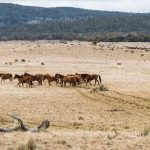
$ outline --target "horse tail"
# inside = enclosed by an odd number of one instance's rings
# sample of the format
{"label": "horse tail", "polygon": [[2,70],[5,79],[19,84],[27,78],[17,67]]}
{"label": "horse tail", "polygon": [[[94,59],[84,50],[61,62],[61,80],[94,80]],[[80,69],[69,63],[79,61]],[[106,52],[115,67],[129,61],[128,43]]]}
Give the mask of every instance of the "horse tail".
{"label": "horse tail", "polygon": [[100,83],[101,83],[101,77],[102,76],[98,75]]}

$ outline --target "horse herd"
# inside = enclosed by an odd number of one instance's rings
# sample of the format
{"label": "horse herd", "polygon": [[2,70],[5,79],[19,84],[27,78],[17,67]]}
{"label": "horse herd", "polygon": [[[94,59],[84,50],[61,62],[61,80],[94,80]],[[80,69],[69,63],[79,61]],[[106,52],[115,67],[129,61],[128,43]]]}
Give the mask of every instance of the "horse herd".
{"label": "horse herd", "polygon": [[74,86],[79,85],[85,83],[87,86],[87,84],[91,84],[91,81],[95,80],[95,86],[97,82],[97,84],[100,84],[101,82],[101,76],[96,74],[80,74],[78,73],[74,74],[70,74],[66,75],[58,74],[58,73],[53,76],[52,76],[48,74],[40,74],[32,75],[34,74],[25,73],[22,75],[15,74],[14,76],[10,73],[0,73],[1,82],[6,80],[10,80],[11,83],[14,80],[18,80],[18,84],[16,84],[20,87],[24,87],[24,83],[27,85],[25,86],[31,87],[35,85],[34,83],[36,83],[33,81],[36,81],[38,85],[42,85],[45,80],[47,80],[50,86],[52,82],[56,82],[57,86],[59,83],[63,88],[63,86],[65,87],[68,82],[71,85],[69,86]]}

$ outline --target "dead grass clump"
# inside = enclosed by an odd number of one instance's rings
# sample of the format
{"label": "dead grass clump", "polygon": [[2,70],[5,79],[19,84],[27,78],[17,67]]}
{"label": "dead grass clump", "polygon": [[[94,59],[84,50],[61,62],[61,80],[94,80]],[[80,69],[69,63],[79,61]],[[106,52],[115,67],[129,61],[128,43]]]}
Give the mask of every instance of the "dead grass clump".
{"label": "dead grass clump", "polygon": [[96,87],[91,90],[91,93],[96,93],[100,91],[108,91],[108,88],[103,85],[99,85],[101,86]]}
{"label": "dead grass clump", "polygon": [[79,120],[83,120],[85,119],[81,116],[79,116],[78,118]]}
{"label": "dead grass clump", "polygon": [[118,132],[115,130],[114,131],[115,134],[111,136],[111,135],[108,134],[107,138],[110,140],[111,140],[117,137],[118,136]]}
{"label": "dead grass clump", "polygon": [[118,61],[117,65],[121,65],[123,63],[119,63]]}
{"label": "dead grass clump", "polygon": [[0,118],[0,124],[4,125],[5,123],[5,119],[4,118]]}
{"label": "dead grass clump", "polygon": [[129,51],[132,53],[135,53],[134,50]]}
{"label": "dead grass clump", "polygon": [[66,145],[68,143],[64,140],[58,140],[58,144]]}
{"label": "dead grass clump", "polygon": [[150,126],[149,128],[145,128],[143,132],[144,133],[141,133],[142,136],[146,136],[150,135]]}
{"label": "dead grass clump", "polygon": [[75,122],[74,121],[73,126],[78,127],[83,125],[83,123],[79,122]]}

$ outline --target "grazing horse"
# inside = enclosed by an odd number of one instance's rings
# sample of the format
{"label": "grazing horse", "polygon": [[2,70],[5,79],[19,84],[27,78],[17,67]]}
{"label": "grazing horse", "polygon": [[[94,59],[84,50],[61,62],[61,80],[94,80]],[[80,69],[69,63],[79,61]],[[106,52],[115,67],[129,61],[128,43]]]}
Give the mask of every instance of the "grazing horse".
{"label": "grazing horse", "polygon": [[61,81],[64,77],[64,75],[58,74],[59,73],[55,74],[54,79],[55,77],[56,84],[60,83],[61,85]]}
{"label": "grazing horse", "polygon": [[1,72],[0,76],[1,78],[1,82],[6,80],[9,79],[11,83],[13,76],[13,75],[9,73],[4,74],[6,73],[2,74]]}
{"label": "grazing horse", "polygon": [[51,82],[55,81],[57,84],[57,79],[56,81],[55,76],[52,76],[48,74],[47,74],[43,76],[43,81],[48,80],[49,85],[51,85]]}
{"label": "grazing horse", "polygon": [[22,76],[15,74],[14,79],[18,79],[18,81],[19,81],[17,85],[20,87],[21,87],[20,84],[22,84],[22,87],[24,83],[28,83],[26,84],[29,85],[29,87],[32,87],[33,83],[32,85],[32,80],[31,76],[27,76],[21,75]]}

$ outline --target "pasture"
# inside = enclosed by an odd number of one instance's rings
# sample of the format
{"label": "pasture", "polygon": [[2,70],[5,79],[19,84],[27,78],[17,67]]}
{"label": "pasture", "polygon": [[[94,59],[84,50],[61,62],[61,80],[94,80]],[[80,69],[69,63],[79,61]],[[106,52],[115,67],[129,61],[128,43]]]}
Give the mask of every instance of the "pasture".
{"label": "pasture", "polygon": [[50,126],[47,130],[37,133],[21,132],[19,131],[11,133],[0,133],[0,149],[18,149],[19,146],[26,146],[33,140],[37,150],[45,149],[50,150],[56,149],[63,150],[69,149],[78,150],[97,150],[101,149],[136,150],[149,150],[150,146],[150,71],[150,43],[99,43],[95,46],[88,42],[83,42],[75,41],[71,42],[53,41],[11,41],[9,42],[0,42],[0,73],[9,73],[21,75],[26,72],[32,74],[47,74],[54,75],[58,73],[66,75],[69,74],[82,73],[97,74],[101,76],[103,84],[109,91],[98,90],[98,85],[94,86],[94,82],[90,85],[82,84],[74,87],[69,85],[62,87],[54,82],[49,86],[46,81],[42,86],[22,87],[17,86],[18,80],[13,80],[11,84],[9,80],[0,83],[0,127],[8,127],[12,125],[14,121],[6,114],[13,112],[17,113],[29,126],[37,126],[45,119],[50,120]]}

